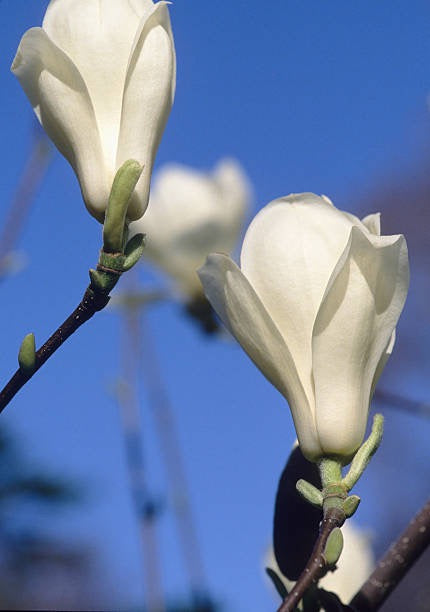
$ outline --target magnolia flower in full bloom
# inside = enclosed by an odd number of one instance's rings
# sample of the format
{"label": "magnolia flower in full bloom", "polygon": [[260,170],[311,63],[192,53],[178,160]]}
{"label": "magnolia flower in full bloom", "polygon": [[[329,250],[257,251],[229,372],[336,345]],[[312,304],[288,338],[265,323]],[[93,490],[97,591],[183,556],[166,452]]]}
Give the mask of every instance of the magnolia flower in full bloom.
{"label": "magnolia flower in full bloom", "polygon": [[32,28],[25,33],[21,41],[11,68],[27,95],[40,122],[61,153],[67,158],[78,177],[85,202],[90,213],[102,223],[116,170],[128,159],[135,159],[144,169],[128,208],[128,219],[138,219],[144,212],[148,204],[150,179],[155,155],[173,102],[175,83],[175,52],[166,1],[155,4],[151,0],[50,0],[41,28]]}
{"label": "magnolia flower in full bloom", "polygon": [[148,209],[143,217],[130,225],[130,235],[140,233],[147,234],[145,256],[172,278],[185,298],[189,300],[202,295],[201,284],[197,275],[197,270],[204,262],[208,254],[213,251],[221,251],[231,253],[237,244],[250,200],[250,190],[248,180],[238,163],[230,159],[224,159],[219,162],[211,173],[206,173],[176,164],[167,165],[155,176]]}
{"label": "magnolia flower in full bloom", "polygon": [[261,210],[248,228],[242,247],[240,268],[225,254],[211,254],[199,273],[207,296],[227,327],[264,374],[285,397],[290,405],[301,450],[308,459],[315,461],[324,456],[337,456],[347,463],[364,438],[370,399],[377,380],[393,347],[395,327],[406,298],[409,276],[406,241],[402,235],[381,236],[379,214],[370,215],[362,220],[335,208],[328,198],[304,192],[277,199]]}

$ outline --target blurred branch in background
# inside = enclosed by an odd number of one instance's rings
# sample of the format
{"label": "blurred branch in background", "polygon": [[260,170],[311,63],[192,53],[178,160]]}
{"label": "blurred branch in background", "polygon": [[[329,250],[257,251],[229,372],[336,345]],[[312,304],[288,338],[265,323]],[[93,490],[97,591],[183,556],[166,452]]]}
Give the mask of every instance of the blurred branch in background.
{"label": "blurred branch in background", "polygon": [[[160,448],[167,476],[176,524],[179,542],[182,552],[190,590],[190,602],[185,605],[168,605],[168,611],[213,612],[217,607],[208,593],[207,581],[204,570],[204,564],[191,506],[188,484],[179,440],[175,425],[172,408],[166,391],[158,359],[155,345],[146,316],[146,309],[152,304],[166,298],[165,294],[156,292],[138,293],[129,292],[117,298],[115,304],[123,309],[125,320],[128,320],[128,341],[126,350],[129,362],[128,370],[130,371],[137,366],[138,372],[143,381],[148,404],[153,415]],[[130,432],[134,429],[133,439],[138,440],[137,432],[140,426],[138,422],[137,405],[128,417]]]}
{"label": "blurred branch in background", "polygon": [[20,178],[7,215],[3,223],[0,235],[0,279],[15,269],[19,264],[14,256],[14,251],[32,204],[50,163],[52,148],[45,134],[35,121],[30,152]]}
{"label": "blurred branch in background", "polygon": [[205,574],[203,558],[191,505],[189,488],[179,439],[175,424],[173,410],[164,383],[155,344],[145,310],[143,310],[141,316],[141,338],[140,347],[143,379],[149,406],[154,416],[160,447],[164,462],[174,506],[174,511],[179,539],[190,586],[192,610],[210,611],[215,609],[208,592],[207,579]]}
{"label": "blurred branch in background", "polygon": [[379,609],[405,575],[424,552],[430,543],[430,499],[413,519],[379,562],[372,574],[351,601],[351,606],[361,612],[371,612]]}
{"label": "blurred branch in background", "polygon": [[124,308],[122,312],[123,331],[122,366],[122,378],[117,396],[120,409],[131,494],[138,520],[141,541],[143,568],[143,580],[145,608],[148,612],[166,612],[161,576],[160,559],[157,535],[157,520],[160,509],[158,504],[154,500],[148,489],[146,473],[147,469],[147,463],[144,456],[144,442],[140,411],[140,406],[138,390],[138,382],[142,368],[141,360],[139,312],[133,308]]}
{"label": "blurred branch in background", "polygon": [[402,411],[410,415],[426,418],[430,418],[430,403],[418,401],[389,391],[376,389],[374,396],[374,400],[379,404],[398,410]]}

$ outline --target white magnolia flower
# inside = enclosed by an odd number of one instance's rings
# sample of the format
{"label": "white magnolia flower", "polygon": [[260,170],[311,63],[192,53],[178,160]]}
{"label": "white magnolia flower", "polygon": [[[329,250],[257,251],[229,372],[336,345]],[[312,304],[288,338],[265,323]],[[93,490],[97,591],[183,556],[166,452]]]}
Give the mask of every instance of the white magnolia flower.
{"label": "white magnolia flower", "polygon": [[380,236],[379,214],[370,215],[361,221],[353,215],[337,210],[327,198],[305,193],[285,197],[274,201],[259,212],[246,233],[241,254],[241,269],[226,255],[212,253],[200,273],[206,295],[225,324],[259,368],[289,402],[302,452],[309,459],[314,461],[323,456],[334,455],[348,459],[361,443],[364,436],[371,394],[394,343],[394,329],[406,299],[409,277],[406,241],[403,236]]}
{"label": "white magnolia flower", "polygon": [[127,159],[135,159],[145,167],[128,209],[129,219],[137,219],[144,213],[148,202],[150,180],[155,154],[173,102],[175,83],[175,52],[166,1],[155,4],[150,0],[51,0],[45,15],[42,28],[32,28],[23,35],[11,69],[18,78],[40,122],[61,153],[68,159],[78,177],[85,202],[90,213],[102,223],[115,172]]}
{"label": "white magnolia flower", "polygon": [[[343,540],[344,542],[342,553],[337,565],[337,569],[333,572],[329,572],[319,581],[318,585],[328,591],[336,593],[343,602],[349,602],[362,585],[367,579],[373,570],[375,565],[375,559],[371,547],[368,535],[352,521],[348,520],[342,527]],[[266,561],[266,566],[274,570],[282,580],[289,592],[294,583],[283,576],[278,566],[272,550],[271,550]]]}
{"label": "white magnolia flower", "polygon": [[148,209],[144,216],[130,226],[130,234],[143,233],[147,235],[145,253],[145,258],[150,260],[174,279],[182,293],[189,299],[202,294],[201,285],[196,271],[204,262],[208,254],[215,250],[231,253],[237,244],[246,212],[249,207],[250,195],[249,183],[238,163],[232,160],[224,159],[219,162],[210,174],[179,165],[168,165],[158,172],[154,180]]}

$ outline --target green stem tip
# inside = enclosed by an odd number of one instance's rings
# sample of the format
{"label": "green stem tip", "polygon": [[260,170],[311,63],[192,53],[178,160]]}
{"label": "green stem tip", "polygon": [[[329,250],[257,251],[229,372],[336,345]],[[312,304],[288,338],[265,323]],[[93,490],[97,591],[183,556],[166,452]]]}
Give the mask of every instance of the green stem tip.
{"label": "green stem tip", "polygon": [[103,231],[103,250],[107,253],[118,253],[123,252],[127,229],[126,217],[130,199],[144,168],[135,160],[127,160],[119,169],[116,174],[113,183],[106,212]]}
{"label": "green stem tip", "polygon": [[381,443],[383,432],[384,417],[380,414],[376,414],[374,417],[371,432],[367,439],[358,450],[354,456],[347,474],[342,481],[348,491],[351,490],[363,473],[371,459]]}

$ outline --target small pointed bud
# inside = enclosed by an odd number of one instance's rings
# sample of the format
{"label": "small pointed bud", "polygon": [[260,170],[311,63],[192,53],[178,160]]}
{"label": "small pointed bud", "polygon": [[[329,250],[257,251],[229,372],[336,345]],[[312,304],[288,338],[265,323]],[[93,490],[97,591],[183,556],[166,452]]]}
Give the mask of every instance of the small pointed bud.
{"label": "small pointed bud", "polygon": [[320,490],[310,483],[305,480],[301,479],[296,483],[296,488],[300,495],[310,503],[314,506],[318,507],[322,507],[323,501],[323,496]]}
{"label": "small pointed bud", "polygon": [[328,565],[333,566],[337,563],[341,554],[343,547],[343,536],[342,532],[340,528],[336,527],[330,534],[327,540],[326,545],[324,550],[324,554],[326,561]]}
{"label": "small pointed bud", "polygon": [[360,497],[356,495],[351,495],[346,498],[343,503],[343,509],[345,513],[345,514],[348,518],[352,516],[356,511],[361,501]]}
{"label": "small pointed bud", "polygon": [[20,368],[25,374],[31,375],[34,371],[36,359],[35,348],[35,337],[33,333],[30,333],[26,335],[21,344],[18,356],[18,360]]}
{"label": "small pointed bud", "polygon": [[371,432],[365,442],[363,443],[354,456],[347,474],[342,481],[347,490],[351,490],[365,470],[371,458],[378,448],[382,440],[384,419],[383,415],[379,414],[375,414],[374,417]]}
{"label": "small pointed bud", "polygon": [[143,253],[145,246],[145,234],[136,234],[127,244],[124,251],[125,259],[123,267],[123,271],[127,271],[133,267],[139,260]]}

